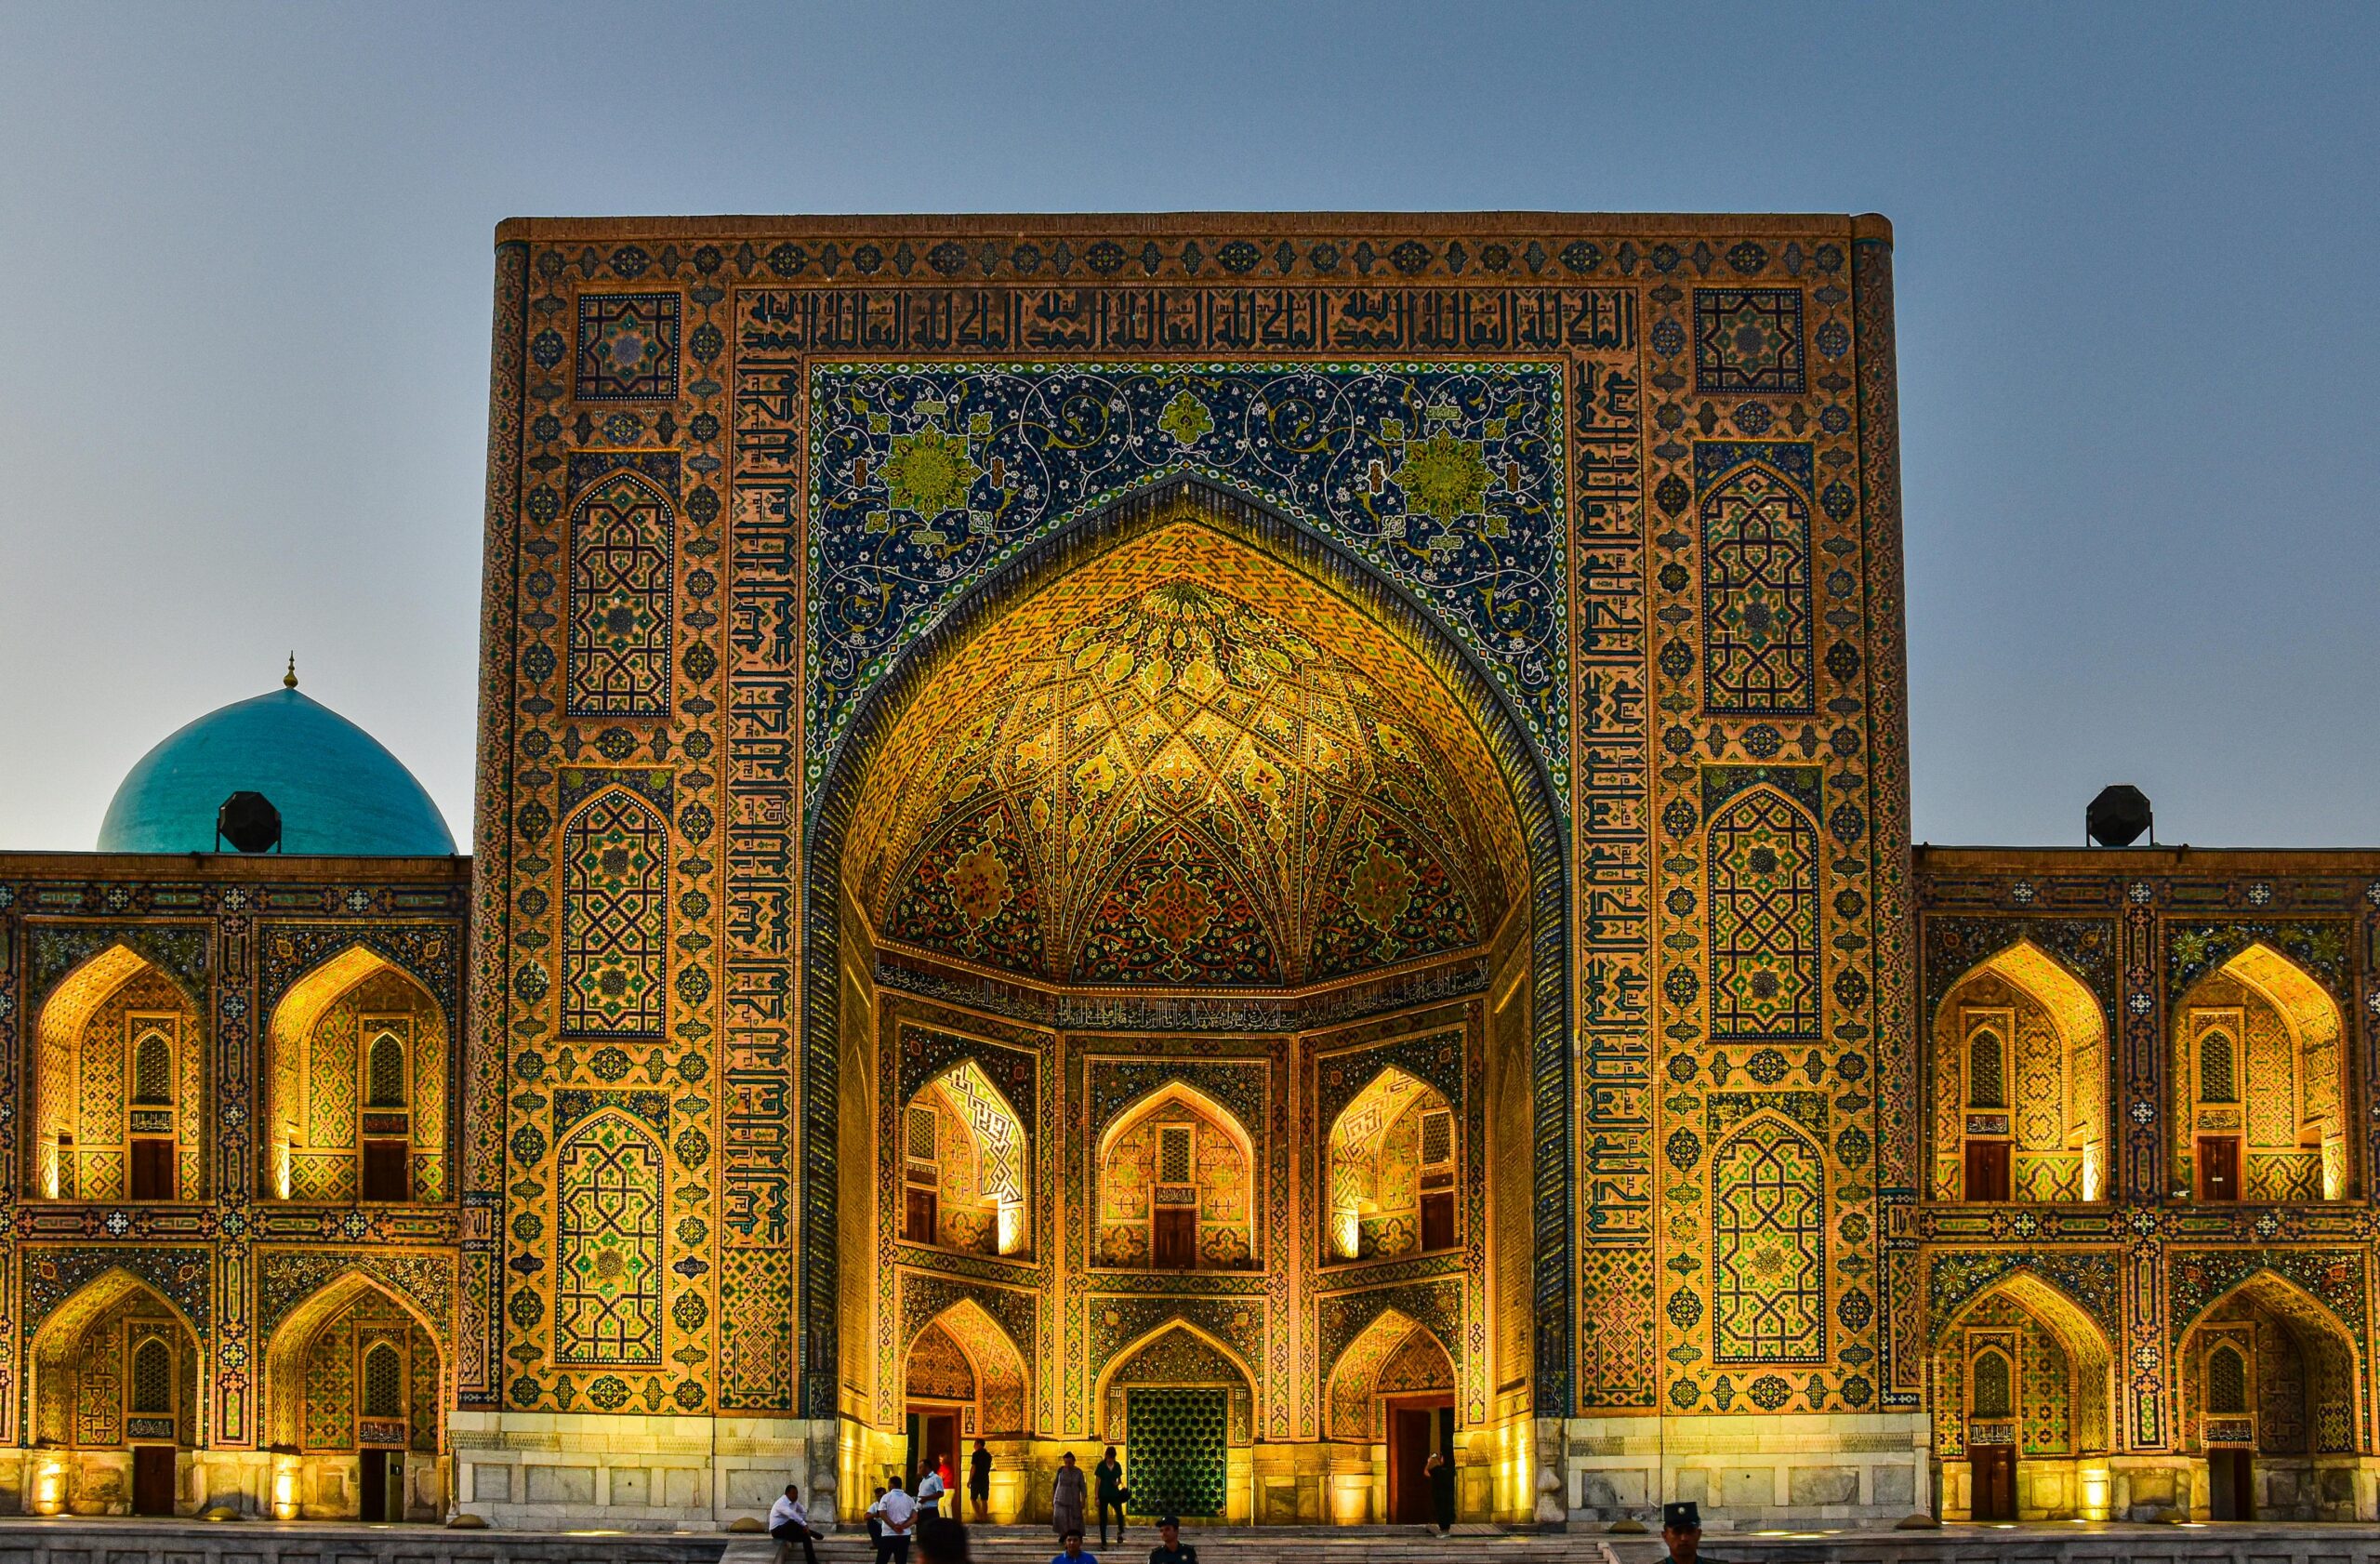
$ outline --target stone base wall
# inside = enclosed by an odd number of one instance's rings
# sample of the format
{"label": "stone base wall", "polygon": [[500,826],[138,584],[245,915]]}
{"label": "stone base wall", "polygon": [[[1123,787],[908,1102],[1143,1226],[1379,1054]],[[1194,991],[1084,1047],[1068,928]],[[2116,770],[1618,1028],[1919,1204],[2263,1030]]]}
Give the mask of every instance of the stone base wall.
{"label": "stone base wall", "polygon": [[497,1526],[553,1530],[593,1527],[631,1531],[660,1531],[726,1523],[742,1516],[763,1517],[787,1482],[799,1483],[820,1527],[836,1516],[835,1425],[800,1420],[466,1412],[451,1414],[456,1509],[483,1517]]}
{"label": "stone base wall", "polygon": [[1565,1500],[1568,1518],[1577,1522],[1636,1518],[1657,1526],[1663,1503],[1694,1500],[1712,1530],[1793,1524],[1853,1525],[1888,1523],[1930,1506],[1926,1421],[1918,1413],[1602,1418],[1570,1419],[1565,1426]]}

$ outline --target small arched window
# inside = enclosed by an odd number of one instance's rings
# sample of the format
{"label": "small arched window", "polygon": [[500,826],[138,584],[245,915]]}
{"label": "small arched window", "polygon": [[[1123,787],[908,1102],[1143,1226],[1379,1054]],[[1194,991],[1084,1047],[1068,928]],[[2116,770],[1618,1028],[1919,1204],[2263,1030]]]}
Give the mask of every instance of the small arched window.
{"label": "small arched window", "polygon": [[2217,1414],[2244,1414],[2247,1411],[2247,1379],[2245,1359],[2238,1350],[2228,1345],[2218,1345],[2208,1357],[2206,1368],[2207,1412]]}
{"label": "small arched window", "polygon": [[170,1106],[174,1100],[174,1066],[171,1041],[160,1031],[148,1031],[139,1036],[135,1044],[133,1066],[134,1089],[132,1102],[143,1106]]}
{"label": "small arched window", "polygon": [[367,1055],[367,1107],[375,1108],[403,1108],[406,1106],[405,1054],[403,1040],[393,1031],[381,1031],[371,1040]]}
{"label": "small arched window", "polygon": [[2003,1108],[2006,1107],[2005,1075],[2002,1040],[1997,1032],[1989,1028],[1977,1031],[1970,1039],[1968,1097],[1969,1107],[1979,1108]]}
{"label": "small arched window", "polygon": [[1996,1350],[1985,1350],[1976,1357],[1973,1366],[1972,1415],[1978,1419],[2007,1419],[2014,1416],[2011,1365],[2007,1358]]}
{"label": "small arched window", "polygon": [[2200,1101],[2209,1103],[2235,1103],[2239,1101],[2235,1063],[2236,1050],[2229,1033],[2218,1029],[2205,1032],[2200,1041],[2199,1077]]}
{"label": "small arched window", "polygon": [[362,1404],[363,1415],[375,1418],[392,1418],[403,1415],[403,1377],[402,1357],[394,1345],[384,1342],[372,1345],[364,1355],[363,1368]]}
{"label": "small arched window", "polygon": [[134,1414],[168,1415],[173,1413],[173,1363],[171,1348],[165,1340],[152,1336],[141,1342],[134,1350],[131,1366],[129,1409]]}

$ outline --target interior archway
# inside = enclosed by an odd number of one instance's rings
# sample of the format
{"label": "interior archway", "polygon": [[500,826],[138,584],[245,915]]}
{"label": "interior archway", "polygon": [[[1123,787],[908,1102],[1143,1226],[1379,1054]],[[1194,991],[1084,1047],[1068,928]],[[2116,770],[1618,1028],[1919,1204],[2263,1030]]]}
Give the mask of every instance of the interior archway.
{"label": "interior archway", "polygon": [[28,1179],[35,1198],[85,1200],[184,1200],[203,1198],[207,1157],[206,1031],[204,1008],[165,970],[121,943],[95,954],[63,979],[43,1003],[36,1025],[33,1090],[34,1127]]}
{"label": "interior archway", "polygon": [[[270,1334],[263,1365],[264,1424],[271,1445],[299,1456],[288,1502],[308,1518],[386,1519],[390,1515],[365,1511],[366,1494],[392,1482],[398,1508],[407,1518],[426,1518],[439,1500],[432,1465],[443,1444],[446,1370],[436,1327],[412,1300],[362,1271],[349,1269],[307,1296]],[[362,1466],[378,1462],[378,1478],[367,1485]]]}
{"label": "interior archway", "polygon": [[2032,942],[2021,940],[1977,963],[1950,987],[1934,1015],[1931,1081],[1934,1129],[1933,1197],[1938,1200],[2095,1200],[2106,1198],[2109,1173],[2109,1054],[2104,1007],[2069,968]]}
{"label": "interior archway", "polygon": [[[844,1082],[854,1058],[881,1058],[876,983],[923,996],[975,990],[1026,1008],[1130,1010],[1135,995],[1263,997],[1286,1015],[1315,996],[1361,984],[1386,994],[1447,964],[1514,950],[1525,997],[1491,1039],[1490,1078],[1510,1083],[1480,1154],[1514,1186],[1494,1193],[1529,1276],[1565,1241],[1570,1169],[1559,1123],[1540,1120],[1535,1102],[1567,1103],[1566,868],[1552,789],[1527,735],[1466,652],[1407,598],[1334,546],[1229,494],[1180,482],[1112,506],[1010,562],[925,633],[857,703],[844,743],[816,778],[805,860],[805,1176],[835,1186],[843,1217],[805,1231],[800,1329],[805,1405],[815,1416],[833,1412],[837,1337],[865,1334],[880,1362],[892,1334],[870,1289],[840,1286],[838,1250],[872,1253],[849,1213],[873,1213],[872,1156],[844,1154],[840,1137],[886,1133],[879,1085]],[[1537,1354],[1510,1383],[1513,1407],[1567,1395],[1569,1313],[1563,1302],[1500,1286],[1497,1306],[1527,1315]],[[1092,1148],[1051,1147],[1036,1157],[1087,1156]]]}
{"label": "interior archway", "polygon": [[[2011,1513],[1997,1518],[2107,1518],[2106,1457],[2111,1447],[2115,1387],[2112,1352],[2103,1329],[2072,1298],[2028,1269],[2003,1278],[1938,1323],[1931,1338],[1935,1452],[1944,1462],[1946,1512],[1966,1518],[1994,1518],[1984,1504],[1975,1465],[1990,1449],[2005,1450],[2012,1462]],[[2006,1381],[1978,1378],[1977,1366],[1990,1356]]]}
{"label": "interior archway", "polygon": [[2253,943],[2193,984],[2174,1011],[2171,1075],[2175,1100],[2171,1154],[2174,1188],[2202,1200],[2278,1201],[2347,1199],[2351,1194],[2353,1156],[2345,1111],[2347,1062],[2339,1004],[2307,972],[2267,944]]}
{"label": "interior archway", "polygon": [[2365,1448],[2364,1410],[2360,1401],[2360,1359],[2353,1337],[2330,1307],[2268,1269],[2245,1279],[2206,1306],[2188,1325],[2179,1345],[2181,1444],[2209,1463],[2212,1512],[2216,1518],[2312,1519],[2332,1518],[2335,1509],[2320,1478],[2324,1458],[2352,1458]]}
{"label": "interior archway", "polygon": [[357,943],[328,958],[293,984],[274,1007],[267,1036],[265,1133],[259,1174],[263,1193],[270,1199],[332,1201],[443,1200],[447,1190],[446,1125],[449,1037],[444,1013],[416,978],[373,948]]}
{"label": "interior archway", "polygon": [[[119,1455],[99,1452],[185,1451],[199,1447],[205,1425],[200,1338],[186,1316],[150,1284],[123,1269],[111,1269],[86,1283],[45,1318],[29,1345],[30,1381],[27,1389],[33,1440],[67,1452],[54,1502],[76,1514],[123,1513],[142,1504]],[[166,1509],[182,1504],[177,1468]]]}
{"label": "interior archway", "polygon": [[1343,1108],[1330,1127],[1328,1143],[1328,1257],[1335,1261],[1388,1258],[1450,1249],[1459,1242],[1460,1126],[1458,1117],[1443,1094],[1403,1069],[1383,1067]]}
{"label": "interior archway", "polygon": [[1102,1132],[1096,1147],[1098,1230],[1095,1240],[1095,1263],[1117,1267],[1179,1269],[1246,1268],[1256,1262],[1257,1155],[1248,1130],[1229,1110],[1185,1082],[1172,1080],[1132,1104]]}
{"label": "interior archway", "polygon": [[972,1059],[963,1059],[940,1073],[913,1094],[904,1108],[904,1239],[958,1251],[1022,1257],[1031,1252],[1030,1138],[1017,1111]]}

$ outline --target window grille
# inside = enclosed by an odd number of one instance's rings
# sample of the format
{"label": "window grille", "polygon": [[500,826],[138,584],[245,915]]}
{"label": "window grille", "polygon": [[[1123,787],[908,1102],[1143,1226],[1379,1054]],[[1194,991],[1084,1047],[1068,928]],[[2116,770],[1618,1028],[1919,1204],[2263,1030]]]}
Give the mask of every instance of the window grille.
{"label": "window grille", "polygon": [[2207,1412],[2216,1414],[2244,1414],[2247,1411],[2246,1365],[2242,1354],[2228,1345],[2217,1346],[2209,1356],[2206,1366]]}
{"label": "window grille", "polygon": [[386,1342],[372,1345],[364,1356],[363,1371],[363,1416],[378,1418],[392,1418],[403,1415],[403,1379],[401,1355],[394,1346]]}
{"label": "window grille", "polygon": [[1978,1419],[1995,1420],[2013,1418],[2012,1374],[2008,1359],[1996,1350],[1987,1350],[1975,1357],[1973,1368],[1972,1415]]}
{"label": "window grille", "polygon": [[171,1042],[162,1032],[152,1031],[141,1034],[135,1044],[133,1103],[143,1105],[170,1105],[174,1102],[173,1058]]}
{"label": "window grille", "polygon": [[1170,1125],[1162,1127],[1160,1133],[1158,1181],[1170,1184],[1186,1184],[1192,1180],[1192,1132],[1188,1125]]}
{"label": "window grille", "polygon": [[172,1415],[173,1410],[173,1363],[170,1346],[162,1339],[152,1336],[139,1344],[133,1354],[129,1412],[135,1414]]}
{"label": "window grille", "polygon": [[2220,1030],[2211,1030],[2202,1035],[2200,1044],[2200,1098],[2202,1102],[2228,1104],[2239,1102],[2233,1040],[2228,1033]]}
{"label": "window grille", "polygon": [[383,1030],[371,1040],[367,1055],[367,1106],[376,1108],[403,1108],[406,1106],[405,1054],[403,1041],[394,1031]]}
{"label": "window grille", "polygon": [[2002,1041],[1997,1032],[1987,1028],[1975,1033],[1969,1041],[1969,1107],[1982,1108],[2003,1108],[2007,1106]]}

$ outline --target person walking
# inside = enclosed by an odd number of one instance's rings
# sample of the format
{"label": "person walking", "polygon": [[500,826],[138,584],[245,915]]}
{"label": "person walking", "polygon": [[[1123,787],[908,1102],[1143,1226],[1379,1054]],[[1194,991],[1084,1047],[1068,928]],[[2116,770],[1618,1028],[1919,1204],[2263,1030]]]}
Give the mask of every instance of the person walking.
{"label": "person walking", "polygon": [[906,1564],[918,1509],[915,1498],[905,1491],[902,1478],[896,1475],[891,1478],[889,1488],[872,1507],[871,1513],[881,1520],[882,1530],[878,1544],[879,1564]]}
{"label": "person walking", "polygon": [[936,1454],[925,1465],[919,1479],[914,1497],[918,1505],[919,1522],[940,1518],[940,1505],[946,1490],[940,1455]]}
{"label": "person walking", "polygon": [[1062,1541],[1072,1531],[1078,1544],[1084,1528],[1086,1490],[1085,1480],[1073,1451],[1064,1452],[1053,1483],[1051,1497],[1051,1518],[1053,1529]]}
{"label": "person walking", "polygon": [[1124,1539],[1126,1487],[1122,1469],[1115,1446],[1105,1447],[1103,1458],[1094,1469],[1095,1490],[1102,1549],[1108,1545],[1107,1527],[1109,1512],[1113,1508],[1117,1526],[1116,1541],[1119,1545]]}
{"label": "person walking", "polygon": [[1157,1521],[1161,1544],[1149,1552],[1149,1564],[1197,1564],[1197,1551],[1195,1545],[1181,1542],[1178,1518],[1168,1514]]}
{"label": "person walking", "polygon": [[1440,1535],[1448,1534],[1455,1519],[1455,1467],[1442,1452],[1433,1451],[1425,1465],[1425,1478],[1429,1485],[1434,1518]]}
{"label": "person walking", "polygon": [[967,1489],[976,1524],[988,1524],[993,1458],[985,1440],[979,1438],[969,1459]]}
{"label": "person walking", "polygon": [[805,1564],[815,1564],[814,1533],[807,1522],[806,1506],[800,1502],[799,1485],[787,1484],[781,1497],[773,1504],[768,1519],[769,1532],[780,1544],[776,1564],[791,1564],[793,1544],[798,1541],[800,1544]]}

